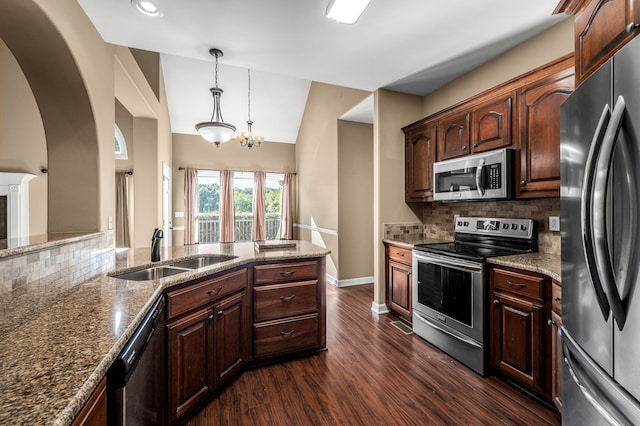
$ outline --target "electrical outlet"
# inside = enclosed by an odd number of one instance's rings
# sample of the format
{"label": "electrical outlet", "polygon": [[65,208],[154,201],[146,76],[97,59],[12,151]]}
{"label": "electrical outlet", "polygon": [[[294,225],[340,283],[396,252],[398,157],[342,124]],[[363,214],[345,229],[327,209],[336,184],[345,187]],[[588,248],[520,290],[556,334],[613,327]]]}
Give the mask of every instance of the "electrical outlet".
{"label": "electrical outlet", "polygon": [[560,217],[558,216],[549,216],[549,230],[552,231],[560,231]]}
{"label": "electrical outlet", "polygon": [[184,218],[184,211],[175,211],[175,218]]}

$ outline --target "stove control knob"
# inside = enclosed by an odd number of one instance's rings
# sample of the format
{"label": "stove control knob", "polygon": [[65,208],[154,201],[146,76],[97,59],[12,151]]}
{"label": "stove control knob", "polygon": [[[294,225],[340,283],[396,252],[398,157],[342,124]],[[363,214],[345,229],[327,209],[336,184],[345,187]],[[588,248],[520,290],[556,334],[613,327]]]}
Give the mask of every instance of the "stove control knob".
{"label": "stove control knob", "polygon": [[508,230],[509,228],[509,224],[507,223],[503,223],[502,227],[504,230]]}
{"label": "stove control knob", "polygon": [[465,227],[468,227],[469,226],[469,222],[467,221],[465,221],[464,224]]}
{"label": "stove control knob", "polygon": [[515,224],[511,224],[511,229],[513,230],[517,230],[517,224],[513,223]]}
{"label": "stove control knob", "polygon": [[457,226],[462,226],[463,224],[463,222],[461,221],[457,221]]}
{"label": "stove control knob", "polygon": [[525,231],[527,230],[527,226],[523,224],[520,225],[520,229],[521,231]]}

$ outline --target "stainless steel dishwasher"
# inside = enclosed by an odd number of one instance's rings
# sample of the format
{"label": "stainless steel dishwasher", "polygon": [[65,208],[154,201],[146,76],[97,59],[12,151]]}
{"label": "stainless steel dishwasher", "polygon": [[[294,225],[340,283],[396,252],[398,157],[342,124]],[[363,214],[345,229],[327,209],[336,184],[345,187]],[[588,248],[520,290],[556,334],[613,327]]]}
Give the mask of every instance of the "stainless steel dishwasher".
{"label": "stainless steel dishwasher", "polygon": [[164,331],[165,321],[164,317],[165,303],[165,298],[161,297],[150,310],[114,362],[107,373],[108,399],[108,424],[120,426],[159,425],[164,424],[165,396],[165,342]]}

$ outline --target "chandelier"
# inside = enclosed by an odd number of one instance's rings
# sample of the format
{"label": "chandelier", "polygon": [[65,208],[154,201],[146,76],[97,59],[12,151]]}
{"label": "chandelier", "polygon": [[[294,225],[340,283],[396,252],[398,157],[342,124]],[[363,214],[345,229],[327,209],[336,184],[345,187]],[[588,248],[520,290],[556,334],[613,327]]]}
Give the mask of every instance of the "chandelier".
{"label": "chandelier", "polygon": [[248,130],[243,132],[239,135],[237,137],[242,147],[247,147],[250,149],[255,146],[259,147],[265,139],[261,136],[255,136],[252,132],[252,126],[253,122],[250,117],[251,101],[250,69],[248,69],[248,119],[247,124]]}
{"label": "chandelier", "polygon": [[197,123],[195,127],[199,134],[206,140],[215,143],[217,147],[221,143],[226,142],[232,138],[237,127],[223,121],[220,104],[220,100],[223,90],[218,87],[218,58],[223,56],[223,52],[215,48],[209,50],[210,54],[215,57],[215,87],[209,89],[213,97],[213,111],[210,121]]}

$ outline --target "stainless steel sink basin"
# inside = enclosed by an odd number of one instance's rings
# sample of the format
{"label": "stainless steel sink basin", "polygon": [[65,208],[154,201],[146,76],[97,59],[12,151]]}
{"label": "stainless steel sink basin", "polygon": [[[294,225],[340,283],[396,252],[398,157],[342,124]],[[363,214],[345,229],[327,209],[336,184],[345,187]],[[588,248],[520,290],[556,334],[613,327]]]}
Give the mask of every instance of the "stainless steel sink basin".
{"label": "stainless steel sink basin", "polygon": [[198,269],[233,259],[238,256],[223,255],[219,254],[213,254],[211,255],[202,255],[194,258],[188,259],[170,264],[172,266],[183,268],[194,269]]}
{"label": "stainless steel sink basin", "polygon": [[114,274],[110,276],[115,278],[134,281],[138,281],[155,280],[181,273],[188,272],[188,269],[182,269],[160,266],[152,267],[136,271],[126,273]]}

